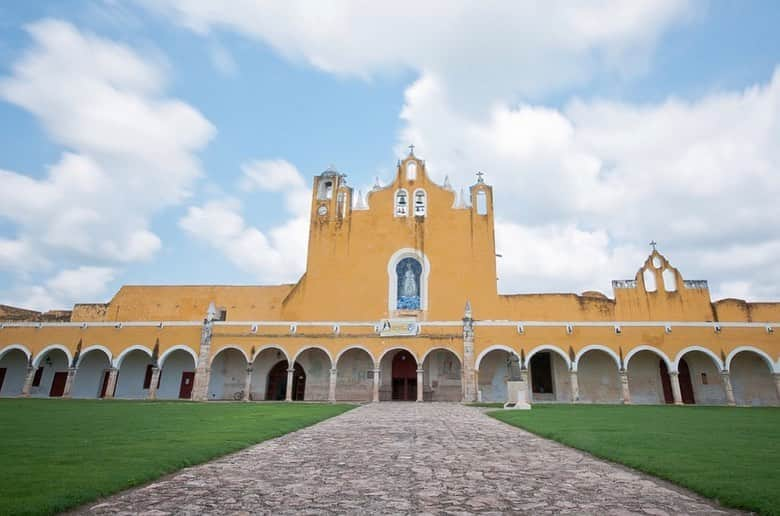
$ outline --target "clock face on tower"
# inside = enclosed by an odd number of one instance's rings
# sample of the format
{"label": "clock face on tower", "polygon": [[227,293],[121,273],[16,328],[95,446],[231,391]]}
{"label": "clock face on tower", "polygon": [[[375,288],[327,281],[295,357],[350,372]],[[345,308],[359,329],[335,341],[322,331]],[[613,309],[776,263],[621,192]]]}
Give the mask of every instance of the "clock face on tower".
{"label": "clock face on tower", "polygon": [[323,205],[320,205],[317,211],[318,215],[322,216],[326,215],[328,211],[327,206]]}

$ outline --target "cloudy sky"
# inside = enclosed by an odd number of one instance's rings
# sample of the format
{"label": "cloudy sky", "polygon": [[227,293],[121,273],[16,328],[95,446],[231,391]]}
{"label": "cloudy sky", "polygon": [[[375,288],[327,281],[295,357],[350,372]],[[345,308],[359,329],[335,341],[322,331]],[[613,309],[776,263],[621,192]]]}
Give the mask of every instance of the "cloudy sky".
{"label": "cloudy sky", "polygon": [[491,2],[285,2],[184,0],[70,1],[10,2],[0,6],[0,302],[37,309],[68,308],[75,302],[106,302],[122,284],[256,284],[294,282],[304,270],[310,178],[334,164],[356,189],[391,180],[396,161],[413,142],[434,179],[467,187],[481,169],[495,190],[501,292],[611,292],[610,280],[633,277],[654,241],[686,279],[708,279],[714,297],[780,300],[780,3],[682,0]]}

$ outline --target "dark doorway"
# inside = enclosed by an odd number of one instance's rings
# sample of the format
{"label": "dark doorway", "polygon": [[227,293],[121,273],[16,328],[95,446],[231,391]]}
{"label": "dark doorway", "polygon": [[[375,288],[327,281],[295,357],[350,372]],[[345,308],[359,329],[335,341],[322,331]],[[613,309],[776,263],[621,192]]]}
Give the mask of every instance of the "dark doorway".
{"label": "dark doorway", "polygon": [[549,394],[553,393],[552,363],[550,351],[535,354],[531,359],[530,363],[532,386],[532,392],[539,394]]}
{"label": "dark doorway", "polygon": [[179,399],[191,399],[194,384],[195,372],[183,372],[180,386]]}
{"label": "dark doorway", "polygon": [[103,377],[99,398],[105,398],[107,390],[110,373],[110,370],[105,370],[103,376]]}
{"label": "dark doorway", "polygon": [[690,372],[687,362],[681,358],[679,366],[679,373],[678,377],[680,386],[682,401],[685,404],[695,404]]}
{"label": "dark doorway", "polygon": [[[265,399],[280,401],[285,400],[286,396],[288,363],[285,359],[275,364],[268,374],[268,379]],[[294,369],[292,391],[292,400],[300,401],[304,400],[306,376],[301,364],[295,363],[293,367]]]}
{"label": "dark doorway", "polygon": [[4,380],[6,373],[6,368],[0,368],[0,391],[2,391],[2,387],[4,382]]}
{"label": "dark doorway", "polygon": [[667,365],[663,359],[659,359],[659,372],[663,391],[664,401],[667,404],[673,404],[674,402],[673,394]]}
{"label": "dark doorway", "polygon": [[417,383],[416,362],[413,356],[407,351],[401,350],[393,357],[392,366],[392,400],[403,401],[415,401],[417,398]]}
{"label": "dark doorway", "polygon": [[49,395],[51,397],[59,397],[63,396],[68,374],[67,372],[55,372],[53,378]]}

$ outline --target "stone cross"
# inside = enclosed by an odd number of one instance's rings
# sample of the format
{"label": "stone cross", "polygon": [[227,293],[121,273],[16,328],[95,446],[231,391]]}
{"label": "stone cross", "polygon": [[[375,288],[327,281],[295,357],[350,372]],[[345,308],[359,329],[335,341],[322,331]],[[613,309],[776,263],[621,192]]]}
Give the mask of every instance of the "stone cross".
{"label": "stone cross", "polygon": [[484,173],[480,171],[479,170],[476,174],[478,178],[478,183],[482,183],[484,182],[483,175],[484,177]]}
{"label": "stone cross", "polygon": [[653,240],[651,240],[651,242],[649,244],[652,248],[653,251],[656,251],[657,242]]}
{"label": "stone cross", "polygon": [[414,144],[410,144],[408,148],[410,149],[410,155],[414,155],[414,148],[415,148]]}

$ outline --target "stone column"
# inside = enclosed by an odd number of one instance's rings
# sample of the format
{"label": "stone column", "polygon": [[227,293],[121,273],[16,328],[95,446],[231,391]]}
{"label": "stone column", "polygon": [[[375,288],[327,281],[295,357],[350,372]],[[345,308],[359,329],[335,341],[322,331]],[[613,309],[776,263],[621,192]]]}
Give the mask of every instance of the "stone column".
{"label": "stone column", "polygon": [[576,370],[570,370],[570,376],[571,392],[572,402],[575,403],[579,402],[579,391],[578,378],[578,374]]}
{"label": "stone column", "polygon": [[63,398],[71,398],[71,391],[76,372],[78,368],[72,367],[68,369],[66,381],[63,392]]}
{"label": "stone column", "polygon": [[423,402],[424,390],[423,386],[424,380],[424,369],[420,368],[416,370],[417,374],[417,397],[416,402]]}
{"label": "stone column", "polygon": [[213,321],[210,314],[204,319],[202,329],[199,353],[198,362],[196,368],[192,396],[193,401],[206,401],[210,375],[210,346],[212,337],[213,325]]}
{"label": "stone column", "polygon": [[679,405],[683,404],[681,395],[681,391],[677,372],[669,372],[669,376],[672,389],[674,404]]}
{"label": "stone column", "polygon": [[373,387],[372,402],[379,402],[380,378],[380,369],[376,367],[373,371]]}
{"label": "stone column", "polygon": [[628,374],[625,370],[619,372],[620,377],[622,397],[623,404],[630,404],[631,402]]}
{"label": "stone column", "polygon": [[147,400],[157,400],[157,392],[161,371],[159,367],[153,365],[149,389],[147,396]]}
{"label": "stone column", "polygon": [[773,373],[773,377],[778,398],[779,401],[780,399],[780,373]]}
{"label": "stone column", "polygon": [[335,368],[330,369],[329,386],[329,391],[328,400],[332,403],[336,401],[336,396],[337,374],[337,369]]}
{"label": "stone column", "polygon": [[21,396],[24,397],[29,397],[31,392],[32,384],[35,376],[36,368],[30,364],[27,368],[26,374]]}
{"label": "stone column", "polygon": [[473,321],[470,302],[467,301],[464,313],[463,324],[463,365],[462,369],[463,397],[463,402],[475,402],[477,398],[477,385],[475,369]]}
{"label": "stone column", "polygon": [[735,406],[736,404],[730,379],[730,375],[729,371],[723,370],[721,373],[721,378],[728,406]]}
{"label": "stone column", "polygon": [[242,401],[250,401],[251,379],[253,371],[252,365],[247,366],[245,381],[243,392],[243,396]]}
{"label": "stone column", "polygon": [[105,399],[110,399],[114,398],[114,396],[118,374],[118,369],[112,366],[109,370],[109,375],[106,388]]}
{"label": "stone column", "polygon": [[293,389],[294,375],[295,369],[290,367],[287,371],[287,379],[286,388],[285,401],[293,401],[292,398]]}

